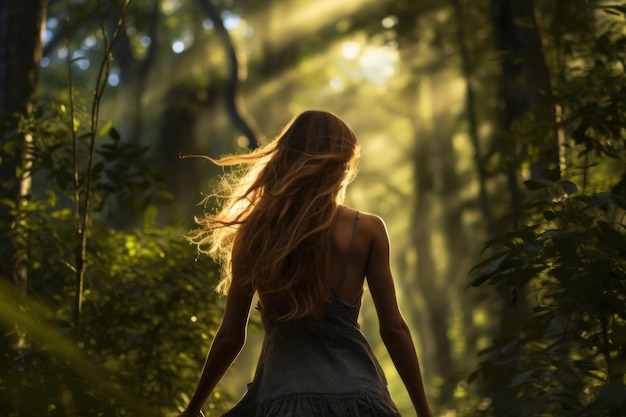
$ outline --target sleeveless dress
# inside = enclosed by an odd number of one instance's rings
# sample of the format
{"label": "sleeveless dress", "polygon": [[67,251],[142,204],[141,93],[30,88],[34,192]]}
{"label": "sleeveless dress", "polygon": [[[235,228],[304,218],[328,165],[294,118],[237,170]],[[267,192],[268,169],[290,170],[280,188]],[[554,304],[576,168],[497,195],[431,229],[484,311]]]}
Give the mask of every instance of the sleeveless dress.
{"label": "sleeveless dress", "polygon": [[271,315],[261,310],[261,318],[265,333],[261,352],[253,381],[248,386],[248,390],[237,405],[221,417],[400,417],[399,412],[389,394],[384,374],[357,322],[362,300],[353,305],[343,300],[339,294],[353,246],[359,217],[357,212],[350,248],[334,298],[328,303],[325,315],[321,320],[304,320],[280,322],[273,320]]}

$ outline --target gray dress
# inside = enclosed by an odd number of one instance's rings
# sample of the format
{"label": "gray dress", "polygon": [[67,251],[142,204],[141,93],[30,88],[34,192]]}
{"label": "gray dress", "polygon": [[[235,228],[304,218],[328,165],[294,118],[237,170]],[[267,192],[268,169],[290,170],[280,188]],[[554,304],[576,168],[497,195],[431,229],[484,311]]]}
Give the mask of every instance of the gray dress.
{"label": "gray dress", "polygon": [[[384,374],[357,322],[361,301],[354,305],[344,302],[337,290],[334,299],[328,303],[325,315],[321,320],[307,320],[280,322],[273,320],[271,314],[261,311],[265,334],[262,349],[253,381],[248,386],[248,391],[234,408],[226,413],[222,417],[396,417],[400,415],[389,394]],[[348,257],[351,254],[358,221],[358,212]],[[342,273],[342,282],[347,264],[347,260]]]}

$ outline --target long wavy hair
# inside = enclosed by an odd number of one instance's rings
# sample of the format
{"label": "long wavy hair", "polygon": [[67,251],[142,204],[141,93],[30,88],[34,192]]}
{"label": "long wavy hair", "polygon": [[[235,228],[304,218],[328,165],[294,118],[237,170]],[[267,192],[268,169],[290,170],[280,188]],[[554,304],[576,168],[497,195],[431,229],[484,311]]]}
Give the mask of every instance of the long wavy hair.
{"label": "long wavy hair", "polygon": [[198,246],[198,250],[211,256],[222,265],[221,280],[216,289],[226,295],[234,276],[247,292],[253,293],[257,290],[277,320],[289,320],[307,317],[318,318],[324,314],[326,303],[332,295],[332,287],[329,280],[331,247],[330,233],[340,205],[343,201],[346,187],[355,177],[358,169],[359,145],[353,130],[338,117],[326,111],[307,111],[295,117],[271,143],[249,154],[225,156],[217,160],[208,158],[217,165],[235,167],[222,177],[216,193],[206,198],[216,197],[222,203],[215,213],[196,218],[199,227],[188,234],[188,239]]}

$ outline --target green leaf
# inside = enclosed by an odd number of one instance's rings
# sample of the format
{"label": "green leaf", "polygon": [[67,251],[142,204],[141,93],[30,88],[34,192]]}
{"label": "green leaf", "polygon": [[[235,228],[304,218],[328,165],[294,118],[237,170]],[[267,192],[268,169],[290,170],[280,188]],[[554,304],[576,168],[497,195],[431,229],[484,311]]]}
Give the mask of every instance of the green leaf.
{"label": "green leaf", "polygon": [[554,183],[555,182],[559,181],[561,178],[561,171],[559,167],[555,167],[557,168],[549,169],[544,169],[542,172],[542,177]]}
{"label": "green leaf", "polygon": [[570,181],[560,181],[559,183],[564,190],[567,194],[573,194],[577,192],[578,190],[576,184]]}
{"label": "green leaf", "polygon": [[9,140],[3,143],[3,151],[9,156],[13,156],[17,155],[20,149],[19,145],[20,141],[16,140]]}
{"label": "green leaf", "polygon": [[608,14],[618,16],[623,17],[623,14],[610,8],[604,8],[603,11]]}
{"label": "green leaf", "polygon": [[100,137],[104,136],[108,133],[109,133],[112,128],[112,121],[108,121],[100,130],[98,133],[99,138]]}
{"label": "green leaf", "polygon": [[16,207],[16,202],[12,199],[4,198],[0,198],[0,207],[3,206],[7,207],[11,209],[15,209]]}
{"label": "green leaf", "polygon": [[147,206],[144,212],[143,219],[145,224],[149,226],[153,226],[156,225],[156,221],[158,213],[157,207],[153,205],[148,205],[150,206]]}
{"label": "green leaf", "polygon": [[113,127],[111,127],[109,131],[109,135],[111,138],[112,139],[117,142],[118,141],[121,139],[121,136],[118,130]]}
{"label": "green leaf", "polygon": [[516,386],[521,384],[527,381],[536,371],[537,370],[530,370],[515,375],[512,379],[510,385],[512,386]]}
{"label": "green leaf", "polygon": [[467,382],[470,383],[471,383],[477,379],[482,373],[483,372],[479,369],[474,371],[468,376]]}
{"label": "green leaf", "polygon": [[507,251],[506,252],[495,255],[491,257],[477,265],[474,269],[478,268],[484,265],[489,265],[486,269],[470,282],[470,285],[476,287],[481,285],[488,280],[498,272],[503,262],[509,257],[510,253],[511,252]]}
{"label": "green leaf", "polygon": [[547,210],[543,212],[543,214],[544,218],[549,221],[555,220],[558,216],[557,215],[554,211],[548,210]]}
{"label": "green leaf", "polygon": [[615,15],[623,17],[626,15],[626,5],[609,5],[611,6],[607,6],[601,7],[603,11],[609,14]]}
{"label": "green leaf", "polygon": [[534,239],[528,239],[530,240],[525,240],[523,246],[526,252],[531,253],[535,253],[539,252],[544,249],[542,248],[544,247],[542,242],[538,240]]}
{"label": "green leaf", "polygon": [[521,343],[520,339],[516,339],[502,348],[501,351],[504,354],[508,354],[512,353],[518,349]]}
{"label": "green leaf", "polygon": [[542,179],[530,179],[523,182],[527,189],[532,190],[537,190],[544,189],[552,185],[552,182],[548,180]]}

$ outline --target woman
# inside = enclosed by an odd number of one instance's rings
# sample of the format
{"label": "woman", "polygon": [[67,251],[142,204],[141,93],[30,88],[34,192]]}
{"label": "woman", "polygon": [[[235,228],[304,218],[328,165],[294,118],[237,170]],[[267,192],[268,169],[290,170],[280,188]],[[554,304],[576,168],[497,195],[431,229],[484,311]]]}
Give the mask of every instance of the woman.
{"label": "woman", "polygon": [[222,264],[222,279],[217,289],[228,294],[224,317],[210,349],[196,389],[182,417],[204,416],[200,409],[244,345],[248,318],[253,295],[257,294],[265,336],[256,372],[244,398],[223,417],[326,417],[400,416],[389,395],[384,374],[357,324],[365,278],[376,308],[382,339],[407,389],[419,417],[431,417],[423,385],[418,360],[410,332],[398,308],[389,262],[389,243],[385,225],[380,218],[341,205],[346,187],[356,174],[359,147],[355,134],[341,119],[325,111],[307,111],[296,117],[272,143],[248,155],[228,156],[213,162],[223,166],[238,166],[244,168],[222,181],[225,203],[217,214],[196,219],[201,227],[190,234],[189,239]]}

